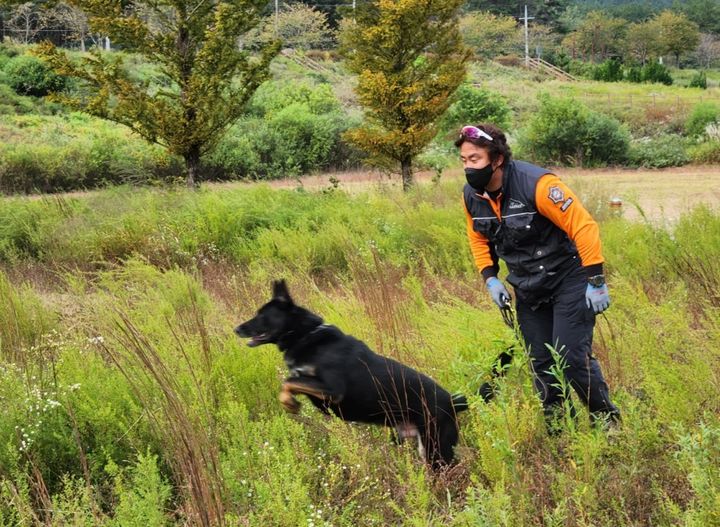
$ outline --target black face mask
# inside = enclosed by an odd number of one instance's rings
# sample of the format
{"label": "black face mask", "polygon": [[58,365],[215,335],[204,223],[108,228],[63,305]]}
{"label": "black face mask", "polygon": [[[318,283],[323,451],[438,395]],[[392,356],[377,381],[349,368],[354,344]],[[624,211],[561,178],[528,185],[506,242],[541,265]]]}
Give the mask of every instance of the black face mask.
{"label": "black face mask", "polygon": [[490,181],[494,171],[491,163],[481,168],[470,168],[472,167],[465,168],[466,179],[469,185],[479,192],[483,192]]}

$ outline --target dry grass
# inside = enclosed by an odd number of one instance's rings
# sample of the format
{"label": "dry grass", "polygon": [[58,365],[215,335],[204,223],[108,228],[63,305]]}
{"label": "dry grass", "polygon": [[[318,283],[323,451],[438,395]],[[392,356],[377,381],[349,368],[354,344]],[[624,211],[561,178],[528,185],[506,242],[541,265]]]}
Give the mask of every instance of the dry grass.
{"label": "dry grass", "polygon": [[[652,221],[668,220],[672,222],[699,204],[704,203],[714,207],[720,204],[720,167],[715,165],[677,167],[662,169],[624,169],[610,168],[598,169],[558,168],[556,173],[571,183],[576,180],[598,185],[613,195],[623,199],[623,216],[632,220],[639,220],[644,215]],[[267,183],[274,188],[304,188],[308,190],[317,190],[331,187],[330,178],[338,178],[340,190],[352,193],[362,192],[375,188],[380,190],[389,189],[397,190],[401,188],[400,176],[391,176],[375,171],[353,171],[333,174],[312,175],[294,179],[277,180]],[[458,189],[462,181],[462,173],[460,167],[444,172],[443,179],[458,181]],[[429,185],[435,173],[430,171],[416,173],[416,181],[422,185]],[[231,182],[227,183],[209,184],[210,188],[235,188],[256,183]]]}

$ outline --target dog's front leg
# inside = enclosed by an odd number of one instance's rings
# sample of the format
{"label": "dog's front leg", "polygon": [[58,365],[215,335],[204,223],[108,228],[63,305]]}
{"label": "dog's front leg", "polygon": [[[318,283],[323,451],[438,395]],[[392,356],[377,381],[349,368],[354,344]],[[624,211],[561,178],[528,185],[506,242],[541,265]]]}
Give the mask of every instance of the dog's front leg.
{"label": "dog's front leg", "polygon": [[300,408],[300,404],[295,398],[295,394],[303,394],[335,404],[341,401],[342,397],[334,394],[331,391],[320,379],[301,376],[299,377],[290,377],[283,382],[279,396],[279,400],[286,410],[292,413],[298,413]]}

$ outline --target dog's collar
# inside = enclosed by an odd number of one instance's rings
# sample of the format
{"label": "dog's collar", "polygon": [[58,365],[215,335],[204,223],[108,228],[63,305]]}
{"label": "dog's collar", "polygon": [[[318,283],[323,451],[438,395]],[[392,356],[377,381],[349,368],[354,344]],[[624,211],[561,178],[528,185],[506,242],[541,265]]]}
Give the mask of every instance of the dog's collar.
{"label": "dog's collar", "polygon": [[314,335],[333,326],[324,323],[317,326],[312,330],[304,335],[300,340],[294,343],[290,346],[284,344],[283,342],[289,337],[297,333],[293,330],[285,334],[279,339],[277,344],[280,349],[284,352],[288,351],[294,348],[298,348],[302,346]]}

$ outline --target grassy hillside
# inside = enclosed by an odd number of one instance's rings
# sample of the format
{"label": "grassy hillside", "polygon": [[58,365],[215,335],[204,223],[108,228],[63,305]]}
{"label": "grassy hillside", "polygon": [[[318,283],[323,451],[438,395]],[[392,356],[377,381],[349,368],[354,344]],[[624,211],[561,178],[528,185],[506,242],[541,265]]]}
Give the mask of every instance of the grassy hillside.
{"label": "grassy hillside", "polygon": [[275,347],[247,348],[231,331],[269,296],[269,280],[285,276],[297,301],[384,353],[421,369],[452,391],[471,393],[485,377],[496,354],[515,340],[486,295],[470,261],[458,199],[459,180],[451,180],[404,195],[390,189],[360,193],[280,191],[261,186],[200,192],[114,189],[79,198],[2,199],[0,213],[0,525],[149,525],[218,524],[265,526],[450,525],[561,526],[718,525],[720,521],[720,258],[720,215],[700,207],[666,230],[616,217],[603,207],[607,197],[596,190],[582,197],[601,221],[613,305],[597,326],[595,349],[625,419],[619,431],[609,436],[588,427],[585,413],[559,437],[547,437],[524,358],[517,357],[492,405],[471,397],[471,410],[461,418],[460,464],[440,476],[429,473],[411,448],[392,445],[386,430],[325,419],[306,402],[299,417],[284,414],[276,398],[285,368]]}
{"label": "grassy hillside", "polygon": [[[692,74],[689,70],[676,70],[677,85],[617,83],[591,81],[563,82],[517,67],[503,66],[495,62],[477,62],[469,65],[468,82],[485,91],[479,100],[466,99],[464,109],[450,112],[465,122],[482,119],[480,99],[507,107],[509,130],[516,154],[529,159],[538,154],[535,148],[523,147],[522,139],[534,134],[528,131],[542,107],[541,94],[589,107],[592,111],[613,118],[612,126],[625,128],[629,143],[628,154],[611,161],[614,165],[658,167],[683,165],[691,162],[708,163],[720,161],[720,141],[717,135],[704,134],[705,125],[720,120],[720,90],[717,86],[717,72],[708,72],[710,87],[706,90],[685,87]],[[365,156],[343,140],[343,132],[361,122],[362,112],[353,95],[353,80],[340,63],[330,60],[331,54],[315,53],[314,70],[287,57],[279,57],[273,65],[273,80],[261,87],[248,107],[248,114],[231,127],[214,152],[204,158],[204,177],[209,180],[246,179],[273,179],[312,173],[362,168]],[[117,184],[182,180],[182,162],[156,145],[150,145],[122,126],[73,112],[39,98],[16,94],[10,86],[6,69],[19,59],[26,59],[30,48],[6,46],[0,47],[0,193],[51,192],[107,186]],[[416,168],[443,170],[452,154],[448,133],[445,129],[415,163]],[[131,77],[158,85],[158,72],[138,55],[125,56]],[[691,133],[687,117],[700,108],[703,121]],[[556,159],[558,163],[573,165],[579,159]],[[467,99],[473,94],[460,90]],[[601,135],[596,129],[588,135]],[[308,58],[298,54],[301,62]],[[71,81],[68,89],[76,89]]]}

